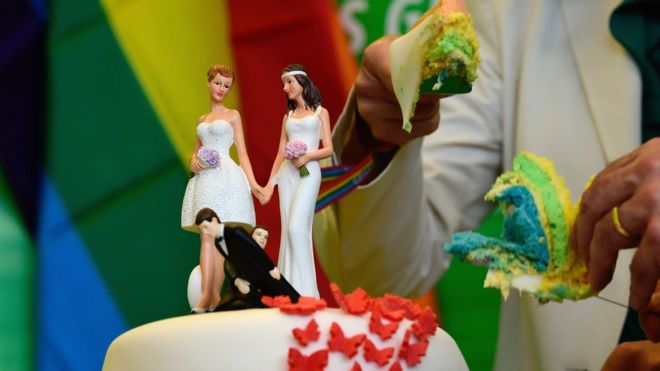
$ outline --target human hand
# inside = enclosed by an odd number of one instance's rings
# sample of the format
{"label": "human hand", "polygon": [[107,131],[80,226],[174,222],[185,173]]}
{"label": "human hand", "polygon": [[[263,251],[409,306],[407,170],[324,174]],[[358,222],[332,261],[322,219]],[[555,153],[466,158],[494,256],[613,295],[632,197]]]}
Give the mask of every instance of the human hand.
{"label": "human hand", "polygon": [[[601,290],[611,281],[619,250],[638,246],[630,266],[631,276],[630,305],[637,310],[648,303],[660,274],[660,137],[645,143],[629,154],[611,163],[596,176],[591,185],[582,196],[579,212],[571,236],[571,246],[576,247],[588,265],[590,283],[595,290]],[[619,225],[627,235],[617,229],[613,217],[613,207],[618,207]]]}
{"label": "human hand", "polygon": [[251,187],[251,191],[252,193],[262,205],[262,199],[264,198],[263,187],[262,187],[257,184],[256,184]]}
{"label": "human hand", "polygon": [[274,187],[275,186],[270,183],[268,184],[262,188],[260,196],[256,196],[261,205],[263,205],[267,204],[270,200],[274,191]]}
{"label": "human hand", "polygon": [[280,280],[281,276],[281,275],[278,268],[276,267],[274,267],[269,273],[273,279]]}
{"label": "human hand", "polygon": [[660,367],[660,343],[654,343],[650,341],[637,341],[635,342],[628,342],[618,345],[610,355],[603,366],[602,371],[620,371],[635,370],[639,371],[652,370],[658,370]]}
{"label": "human hand", "polygon": [[390,35],[382,38],[369,45],[365,51],[363,61],[358,73],[355,84],[358,112],[365,122],[369,130],[371,149],[385,151],[403,145],[412,140],[430,134],[438,128],[440,118],[439,107],[439,95],[433,94],[422,94],[416,104],[415,115],[411,118],[412,130],[409,134],[402,129],[402,113],[393,91],[390,69],[389,52],[389,46],[396,37]]}
{"label": "human hand", "polygon": [[648,339],[654,342],[660,342],[660,280],[658,280],[656,286],[655,291],[653,294],[649,303],[640,309],[639,313],[641,326],[645,333]]}
{"label": "human hand", "polygon": [[206,234],[211,236],[215,239],[217,239],[219,234],[220,224],[216,222],[210,222],[205,220],[199,225],[200,233]]}
{"label": "human hand", "polygon": [[190,166],[191,170],[194,174],[198,174],[203,168],[200,164],[198,159],[196,155],[194,155],[191,157]]}
{"label": "human hand", "polygon": [[301,156],[294,158],[291,159],[292,162],[296,168],[299,168],[307,164],[309,161],[310,160],[308,155],[306,154],[301,155]]}
{"label": "human hand", "polygon": [[240,292],[245,295],[249,293],[250,291],[250,284],[248,281],[244,280],[239,277],[237,277],[234,281],[235,286],[236,286],[239,291]]}

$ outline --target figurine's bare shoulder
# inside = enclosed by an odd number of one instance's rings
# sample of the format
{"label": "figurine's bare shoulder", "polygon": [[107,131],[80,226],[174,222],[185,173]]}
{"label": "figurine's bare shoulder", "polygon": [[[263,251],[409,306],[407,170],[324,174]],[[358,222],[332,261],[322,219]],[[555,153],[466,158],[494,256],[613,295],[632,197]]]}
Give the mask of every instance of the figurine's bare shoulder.
{"label": "figurine's bare shoulder", "polygon": [[228,116],[230,120],[235,121],[239,121],[241,120],[241,116],[239,111],[235,109],[229,109],[228,112]]}
{"label": "figurine's bare shoulder", "polygon": [[320,115],[321,115],[325,117],[329,117],[329,113],[327,109],[326,108],[321,106]]}

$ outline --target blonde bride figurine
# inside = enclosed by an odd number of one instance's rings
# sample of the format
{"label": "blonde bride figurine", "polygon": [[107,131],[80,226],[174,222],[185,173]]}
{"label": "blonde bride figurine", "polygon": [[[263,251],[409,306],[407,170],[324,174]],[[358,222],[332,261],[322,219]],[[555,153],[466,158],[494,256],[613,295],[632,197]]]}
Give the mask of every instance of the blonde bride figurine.
{"label": "blonde bride figurine", "polygon": [[[189,180],[184,196],[181,215],[181,225],[183,229],[199,233],[195,220],[197,213],[204,208],[210,208],[225,222],[255,226],[255,214],[251,191],[258,197],[263,198],[262,189],[256,182],[246,150],[240,115],[238,111],[224,106],[223,101],[230,90],[234,81],[234,72],[224,65],[212,65],[207,74],[207,82],[211,103],[211,111],[200,117],[196,130],[197,134],[196,148],[191,157],[190,166],[194,176]],[[214,310],[220,300],[220,290],[224,277],[223,265],[224,259],[215,247],[213,238],[201,233],[200,265],[202,276],[202,295],[192,310],[193,314]],[[236,145],[240,167],[230,158],[229,151],[232,144]]]}
{"label": "blonde bride figurine", "polygon": [[[257,196],[262,203],[268,202],[277,183],[278,188],[282,229],[278,263],[279,270],[302,296],[319,297],[315,272],[311,229],[317,195],[319,191],[321,179],[319,160],[331,156],[333,152],[328,111],[321,106],[321,95],[302,65],[293,64],[286,67],[282,72],[281,78],[287,99],[288,112],[284,115],[278,152],[273,165],[268,183],[264,189],[263,197]],[[319,149],[319,142],[324,146]]]}

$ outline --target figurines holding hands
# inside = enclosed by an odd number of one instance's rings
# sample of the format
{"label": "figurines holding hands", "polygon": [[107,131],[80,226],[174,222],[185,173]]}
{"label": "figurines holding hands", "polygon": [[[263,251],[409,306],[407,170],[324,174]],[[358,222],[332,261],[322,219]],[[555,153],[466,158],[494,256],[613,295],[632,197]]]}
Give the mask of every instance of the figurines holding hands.
{"label": "figurines holding hands", "polygon": [[[235,74],[227,67],[215,64],[208,72],[207,77],[211,106],[210,112],[200,117],[197,127],[197,143],[190,160],[190,169],[195,175],[189,180],[184,197],[181,220],[182,229],[199,232],[199,225],[194,221],[201,209],[211,210],[218,219],[232,226],[236,224],[251,227],[255,226],[255,214],[250,191],[263,205],[269,201],[277,184],[279,194],[281,223],[282,227],[278,267],[294,288],[304,296],[319,297],[316,281],[311,230],[315,206],[321,180],[319,160],[331,156],[333,152],[328,111],[321,106],[321,94],[308,76],[303,66],[294,64],[283,69],[281,78],[287,103],[287,112],[284,116],[278,150],[267,185],[263,188],[256,182],[248,156],[239,112],[224,106],[223,101],[233,85]],[[201,244],[200,257],[202,295],[192,309],[194,313],[214,311],[220,302],[220,290],[225,274],[223,268],[224,258],[214,246],[214,239],[209,233],[200,233]],[[242,276],[232,277],[231,285],[238,290],[234,294],[246,295],[250,288]],[[229,157],[229,149],[232,144],[236,145],[240,167]]]}

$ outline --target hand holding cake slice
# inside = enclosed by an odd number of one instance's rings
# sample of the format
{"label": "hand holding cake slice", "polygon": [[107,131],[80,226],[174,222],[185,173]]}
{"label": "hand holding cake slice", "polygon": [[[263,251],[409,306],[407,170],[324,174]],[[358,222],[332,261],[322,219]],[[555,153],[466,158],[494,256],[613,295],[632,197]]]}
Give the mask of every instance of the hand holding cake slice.
{"label": "hand holding cake slice", "polygon": [[403,115],[403,129],[409,132],[413,128],[409,120],[414,114],[415,108],[420,92],[444,94],[465,93],[471,91],[471,85],[477,76],[476,70],[479,63],[478,42],[470,17],[462,0],[442,0],[420,18],[406,34],[392,42],[389,52],[393,87]]}

